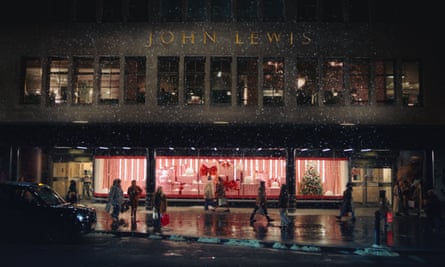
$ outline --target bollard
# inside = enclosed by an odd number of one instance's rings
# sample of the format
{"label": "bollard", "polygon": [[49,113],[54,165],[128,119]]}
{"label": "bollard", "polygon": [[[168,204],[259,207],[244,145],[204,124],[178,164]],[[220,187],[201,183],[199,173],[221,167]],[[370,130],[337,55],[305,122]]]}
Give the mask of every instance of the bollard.
{"label": "bollard", "polygon": [[374,234],[374,244],[379,246],[380,244],[380,212],[378,209],[375,213],[375,217]]}

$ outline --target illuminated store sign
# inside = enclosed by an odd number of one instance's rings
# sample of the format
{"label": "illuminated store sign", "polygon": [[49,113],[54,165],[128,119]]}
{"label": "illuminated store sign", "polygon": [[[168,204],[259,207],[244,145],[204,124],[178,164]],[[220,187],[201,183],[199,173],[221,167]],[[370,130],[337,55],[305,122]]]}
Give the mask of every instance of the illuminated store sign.
{"label": "illuminated store sign", "polygon": [[291,46],[299,44],[302,45],[310,45],[312,42],[311,34],[307,32],[300,33],[288,32],[260,32],[254,31],[243,33],[236,31],[227,36],[221,37],[215,32],[209,32],[205,31],[200,33],[180,31],[176,33],[172,31],[161,31],[159,32],[149,32],[147,41],[145,47],[151,47],[156,44],[169,45],[176,44],[187,45],[204,44],[202,45],[213,44],[217,44],[220,40],[228,38],[230,42],[236,45],[248,45],[252,46],[268,44],[285,45]]}

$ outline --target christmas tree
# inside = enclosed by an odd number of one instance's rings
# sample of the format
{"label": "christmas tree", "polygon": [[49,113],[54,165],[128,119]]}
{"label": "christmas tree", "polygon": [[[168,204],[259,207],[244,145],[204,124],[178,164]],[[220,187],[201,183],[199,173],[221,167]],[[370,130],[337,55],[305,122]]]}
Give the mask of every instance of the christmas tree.
{"label": "christmas tree", "polygon": [[309,166],[306,171],[303,177],[302,181],[300,185],[300,194],[305,195],[322,195],[323,191],[321,182],[320,177],[317,171],[313,166]]}

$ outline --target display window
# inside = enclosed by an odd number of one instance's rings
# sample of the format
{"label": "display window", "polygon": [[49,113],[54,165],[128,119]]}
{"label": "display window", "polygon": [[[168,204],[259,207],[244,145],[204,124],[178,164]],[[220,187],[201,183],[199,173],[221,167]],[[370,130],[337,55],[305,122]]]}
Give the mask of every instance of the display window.
{"label": "display window", "polygon": [[114,179],[119,178],[121,179],[121,184],[125,197],[127,194],[127,190],[130,185],[132,180],[136,180],[136,182],[143,190],[143,197],[147,193],[145,188],[146,182],[147,158],[144,156],[96,156],[94,160],[94,175],[95,179],[94,188],[94,194],[97,196],[107,196],[112,185]]}
{"label": "display window", "polygon": [[284,157],[239,156],[156,156],[156,184],[163,187],[165,193],[170,197],[187,198],[193,198],[202,197],[204,186],[209,176],[210,176],[215,185],[219,177],[223,178],[226,191],[226,196],[230,198],[255,198],[260,181],[266,181],[266,192],[270,198],[278,198],[280,185],[286,182],[286,170]]}
{"label": "display window", "polygon": [[295,164],[296,168],[295,172],[296,180],[296,193],[297,197],[302,197],[306,198],[315,197],[325,197],[325,198],[342,196],[343,191],[348,181],[349,172],[348,169],[348,162],[347,158],[297,158]]}

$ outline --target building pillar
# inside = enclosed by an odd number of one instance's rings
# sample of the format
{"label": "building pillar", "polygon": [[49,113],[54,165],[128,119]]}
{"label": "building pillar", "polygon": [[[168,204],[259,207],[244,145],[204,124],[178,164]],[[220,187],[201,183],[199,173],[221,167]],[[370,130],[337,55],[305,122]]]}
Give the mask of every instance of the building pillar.
{"label": "building pillar", "polygon": [[286,165],[286,184],[288,185],[289,195],[289,206],[288,211],[291,212],[295,212],[296,208],[296,190],[295,169],[295,158],[294,149],[292,148],[287,148],[286,159],[287,160]]}
{"label": "building pillar", "polygon": [[148,156],[146,182],[146,200],[145,205],[147,210],[151,210],[153,207],[153,197],[155,192],[156,186],[156,180],[155,182],[156,176],[156,171],[155,152],[153,149],[149,149],[148,152]]}

